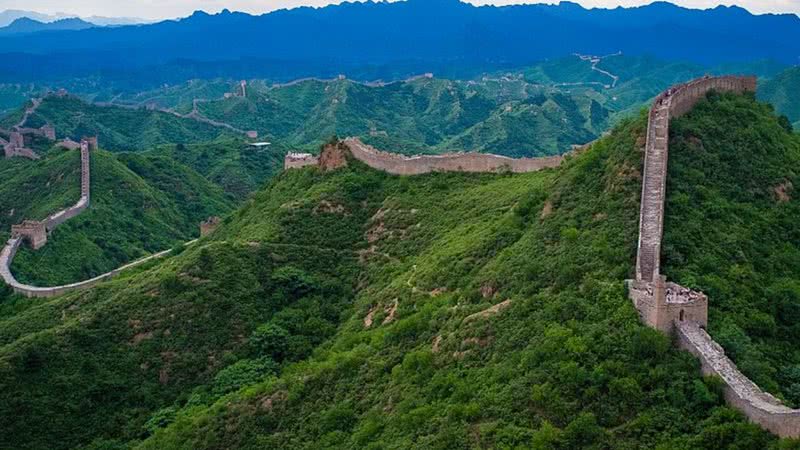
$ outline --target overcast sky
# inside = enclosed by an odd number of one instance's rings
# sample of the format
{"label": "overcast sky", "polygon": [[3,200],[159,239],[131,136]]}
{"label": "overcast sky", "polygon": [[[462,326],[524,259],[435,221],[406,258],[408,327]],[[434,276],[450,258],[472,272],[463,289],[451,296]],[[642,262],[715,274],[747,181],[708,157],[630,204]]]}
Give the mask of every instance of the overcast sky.
{"label": "overcast sky", "polygon": [[[0,10],[19,9],[48,13],[64,12],[84,16],[98,15],[105,16],[129,16],[153,19],[185,16],[196,10],[203,10],[209,12],[216,12],[224,8],[253,13],[261,13],[278,9],[304,5],[321,6],[340,1],[324,0],[70,0],[0,0]],[[693,8],[710,8],[720,4],[737,4],[755,13],[778,12],[792,12],[800,15],[800,0],[739,0],[735,1],[693,0],[672,0],[674,3]],[[651,3],[651,0],[574,0],[587,7],[603,7],[632,6]],[[468,0],[476,4],[495,4],[499,5],[523,3],[557,3],[557,1],[531,0]]]}

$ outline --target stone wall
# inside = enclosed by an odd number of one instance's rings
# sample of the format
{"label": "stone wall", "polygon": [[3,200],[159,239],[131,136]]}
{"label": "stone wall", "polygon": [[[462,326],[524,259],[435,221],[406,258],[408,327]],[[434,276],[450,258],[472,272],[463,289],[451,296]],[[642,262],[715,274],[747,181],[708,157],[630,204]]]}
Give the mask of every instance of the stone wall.
{"label": "stone wall", "polygon": [[558,156],[538,158],[521,158],[517,159],[492,154],[472,153],[456,153],[440,155],[422,155],[410,157],[378,150],[362,142],[356,138],[348,138],[343,142],[349,149],[353,157],[373,168],[397,175],[416,175],[439,171],[444,172],[452,171],[469,172],[499,172],[508,171],[516,173],[530,172],[559,166],[563,160],[564,156]]}
{"label": "stone wall", "polygon": [[[90,279],[75,283],[51,287],[40,287],[23,284],[17,281],[10,269],[14,257],[25,239],[29,240],[34,249],[38,249],[46,243],[47,233],[65,221],[76,216],[90,206],[90,154],[92,150],[96,150],[98,145],[96,137],[83,139],[80,144],[81,160],[81,197],[75,205],[52,215],[43,221],[26,221],[19,225],[12,226],[12,236],[0,252],[0,278],[17,293],[29,297],[51,297],[64,294],[71,291],[90,288],[103,281],[117,275],[127,269],[137,266],[154,259],[166,256],[171,250],[163,251],[141,259]],[[211,218],[205,225],[210,226],[219,223],[219,218]],[[190,241],[184,245],[190,245],[197,241]]]}
{"label": "stone wall", "polygon": [[751,421],[779,436],[795,438],[800,437],[800,410],[791,409],[785,406],[777,399],[771,395],[762,391],[759,387],[741,373],[736,366],[725,354],[724,350],[696,323],[687,321],[676,324],[678,345],[693,354],[700,360],[703,374],[721,377],[725,384],[725,397],[728,403],[744,413]]}
{"label": "stone wall", "polygon": [[[50,287],[42,287],[32,286],[20,283],[16,280],[10,270],[11,263],[22,242],[22,238],[11,238],[0,252],[0,275],[7,285],[9,285],[15,293],[23,295],[30,298],[44,298],[58,296],[72,291],[86,289],[93,287],[99,283],[115,276],[125,270],[145,263],[152,260],[166,256],[172,250],[168,250],[154,254],[118,268],[112,271],[84,281],[60,286]],[[196,241],[191,241],[185,245],[190,245]]]}
{"label": "stone wall", "polygon": [[762,390],[742,374],[717,343],[706,333],[708,300],[703,294],[666,281],[660,273],[660,255],[663,232],[664,207],[668,158],[669,121],[686,113],[711,90],[723,92],[756,92],[756,77],[727,77],[706,77],[672,87],[657,97],[649,113],[640,214],[640,228],[636,267],[636,280],[628,280],[628,292],[643,322],[667,334],[676,334],[679,345],[699,358],[703,373],[720,377],[725,384],[725,396],[728,403],[743,413],[749,420],[782,437],[800,438],[800,410],[789,409],[777,399]]}
{"label": "stone wall", "polygon": [[666,282],[665,276],[661,276],[654,283],[637,280],[631,280],[628,284],[629,295],[640,315],[642,321],[652,327],[667,334],[673,334],[675,323],[687,321],[696,323],[703,327],[707,325],[707,311],[708,301],[705,295],[674,283]]}
{"label": "stone wall", "polygon": [[664,202],[665,197],[668,156],[669,122],[671,118],[680,116],[686,113],[711,90],[723,92],[756,92],[756,77],[725,76],[723,77],[705,77],[672,87],[658,96],[650,110],[649,114],[640,215],[640,228],[636,270],[637,280],[654,281],[660,273],[660,255],[663,230]]}
{"label": "stone wall", "polygon": [[293,153],[289,152],[285,157],[284,164],[284,169],[295,169],[319,164],[319,159],[311,154],[305,153]]}
{"label": "stone wall", "polygon": [[81,167],[81,195],[77,203],[71,207],[57,212],[45,219],[48,232],[51,231],[59,225],[70,219],[75,217],[89,207],[90,201],[90,151],[91,145],[89,140],[83,139],[80,145]]}
{"label": "stone wall", "polygon": [[39,155],[32,150],[25,147],[24,137],[23,133],[16,131],[9,132],[9,141],[4,144],[4,153],[6,158],[23,157],[34,160],[39,159]]}

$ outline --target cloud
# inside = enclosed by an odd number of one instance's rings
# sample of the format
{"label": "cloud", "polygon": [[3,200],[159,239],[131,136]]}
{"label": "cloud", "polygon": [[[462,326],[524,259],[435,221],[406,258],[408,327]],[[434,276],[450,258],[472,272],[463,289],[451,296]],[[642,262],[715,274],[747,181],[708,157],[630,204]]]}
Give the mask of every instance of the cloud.
{"label": "cloud", "polygon": [[[196,10],[203,10],[209,12],[217,12],[225,8],[252,13],[263,13],[282,8],[288,8],[305,5],[310,6],[322,6],[340,1],[322,0],[112,0],[72,0],[67,7],[63,0],[0,0],[0,10],[9,9],[33,10],[48,13],[64,12],[84,16],[98,15],[107,16],[127,16],[147,18],[165,18],[185,16]],[[800,0],[744,0],[734,1],[694,0],[674,0],[674,3],[693,8],[712,8],[720,4],[736,4],[756,13],[779,12],[791,12],[800,14]],[[575,0],[586,7],[597,7],[636,6],[649,3],[652,0]],[[557,1],[537,0],[468,0],[475,4],[494,4],[501,5],[521,3],[557,3]]]}

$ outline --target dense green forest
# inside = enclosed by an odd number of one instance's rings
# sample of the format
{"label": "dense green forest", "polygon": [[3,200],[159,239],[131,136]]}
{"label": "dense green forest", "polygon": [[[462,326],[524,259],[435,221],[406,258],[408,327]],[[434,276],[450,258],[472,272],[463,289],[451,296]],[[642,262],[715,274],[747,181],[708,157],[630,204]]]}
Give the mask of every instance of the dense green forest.
{"label": "dense green forest", "polygon": [[[340,448],[757,449],[799,448],[797,442],[779,441],[724,404],[719,380],[701,377],[698,360],[672,346],[668,338],[642,325],[622,286],[634,266],[646,116],[641,113],[559,168],[519,175],[438,173],[415,177],[397,177],[374,171],[351,159],[347,167],[327,173],[314,168],[283,172],[229,216],[215,233],[162,262],[140,268],[95,289],[46,300],[6,299],[0,310],[0,448],[109,449]],[[704,289],[712,296],[711,331],[755,377],[768,388],[791,400],[792,358],[779,362],[768,345],[793,352],[794,330],[780,317],[798,306],[791,270],[800,240],[788,223],[794,214],[791,184],[800,150],[787,122],[750,97],[715,96],[675,123],[665,244],[666,265],[675,281]],[[754,232],[769,251],[748,243]],[[728,294],[744,289],[755,303]],[[708,209],[685,208],[701,201]]]}
{"label": "dense green forest", "polygon": [[[647,101],[672,84],[710,73],[754,73],[776,86],[773,90],[790,92],[794,88],[783,81],[790,75],[775,76],[785,67],[768,61],[707,67],[691,63],[669,62],[647,57],[612,54],[601,58],[597,64],[576,55],[545,61],[527,67],[487,74],[471,79],[420,78],[392,83],[362,83],[347,79],[327,81],[309,80],[277,86],[266,80],[249,80],[246,99],[237,95],[241,90],[237,80],[200,80],[133,91],[99,79],[69,80],[65,85],[83,100],[120,104],[126,108],[93,107],[74,98],[46,101],[39,113],[31,118],[32,126],[51,121],[63,135],[98,134],[108,150],[140,150],[160,144],[199,143],[231,135],[230,130],[170,114],[146,110],[152,105],[186,115],[196,107],[200,115],[242,130],[257,130],[263,140],[305,151],[314,151],[331,136],[358,136],[377,147],[401,153],[435,153],[464,150],[523,156],[561,154],[597,138],[621,119],[635,114]],[[0,86],[0,106],[4,96],[20,105],[21,85]],[[791,106],[800,102],[776,101],[778,110],[792,117]],[[28,96],[54,86],[30,86]],[[5,119],[6,126],[19,118],[19,111]]]}
{"label": "dense green forest", "polygon": [[758,384],[796,407],[800,407],[800,291],[800,228],[796,225],[800,212],[795,186],[800,186],[800,135],[792,133],[787,117],[773,118],[771,105],[755,104],[743,97],[713,96],[710,101],[699,105],[688,117],[673,121],[665,225],[664,265],[668,276],[685,285],[697,288],[708,294],[710,302],[709,333],[722,345],[744,373]]}

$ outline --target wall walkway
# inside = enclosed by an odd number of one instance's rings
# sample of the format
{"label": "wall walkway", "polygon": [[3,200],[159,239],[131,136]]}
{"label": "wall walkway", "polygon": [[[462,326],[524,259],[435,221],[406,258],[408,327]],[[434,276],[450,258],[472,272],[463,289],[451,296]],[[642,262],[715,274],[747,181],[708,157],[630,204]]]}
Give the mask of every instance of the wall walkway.
{"label": "wall walkway", "polygon": [[721,347],[704,330],[707,319],[707,298],[702,294],[668,282],[660,272],[660,260],[668,164],[670,119],[685,114],[710,91],[733,92],[756,92],[756,81],[755,77],[720,77],[706,77],[672,87],[657,97],[649,113],[640,210],[640,225],[636,267],[636,279],[628,282],[630,296],[645,323],[667,333],[675,333],[680,346],[698,357],[704,374],[718,376],[725,384],[725,396],[728,403],[743,413],[749,420],[782,437],[800,438],[800,410],[790,409],[770,394],[766,393],[740,372]]}

